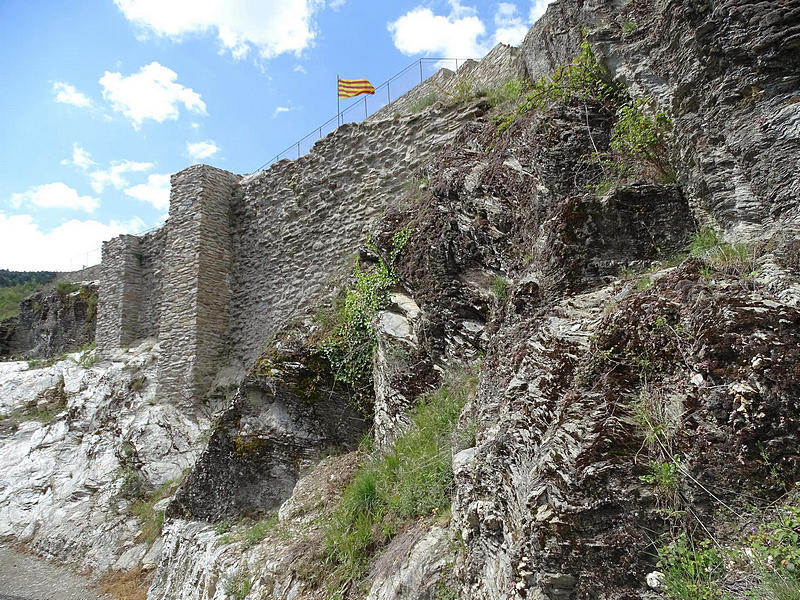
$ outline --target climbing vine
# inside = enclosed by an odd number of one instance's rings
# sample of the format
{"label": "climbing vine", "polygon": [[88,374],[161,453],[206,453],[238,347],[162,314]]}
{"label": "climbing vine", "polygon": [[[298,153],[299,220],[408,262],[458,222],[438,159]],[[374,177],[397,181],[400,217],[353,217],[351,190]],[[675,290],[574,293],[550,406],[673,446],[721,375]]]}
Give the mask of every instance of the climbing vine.
{"label": "climbing vine", "polygon": [[378,257],[378,267],[371,270],[364,269],[358,259],[353,266],[353,283],[345,292],[344,301],[335,316],[335,324],[332,331],[322,343],[320,350],[330,363],[335,379],[346,383],[354,390],[358,405],[363,409],[372,393],[372,362],[377,343],[372,321],[376,314],[389,304],[389,288],[398,281],[392,269],[411,235],[411,228],[407,226],[394,234],[389,255],[389,264],[382,259],[373,241],[369,237],[364,244]]}

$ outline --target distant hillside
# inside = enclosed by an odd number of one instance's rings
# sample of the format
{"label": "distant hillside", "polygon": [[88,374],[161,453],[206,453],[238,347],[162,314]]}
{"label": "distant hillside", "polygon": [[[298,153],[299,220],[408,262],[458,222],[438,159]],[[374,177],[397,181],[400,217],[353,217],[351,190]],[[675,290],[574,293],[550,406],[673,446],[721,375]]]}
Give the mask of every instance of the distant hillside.
{"label": "distant hillside", "polygon": [[0,269],[0,320],[15,316],[18,314],[20,300],[56,278],[56,273],[43,271],[35,272],[19,272]]}

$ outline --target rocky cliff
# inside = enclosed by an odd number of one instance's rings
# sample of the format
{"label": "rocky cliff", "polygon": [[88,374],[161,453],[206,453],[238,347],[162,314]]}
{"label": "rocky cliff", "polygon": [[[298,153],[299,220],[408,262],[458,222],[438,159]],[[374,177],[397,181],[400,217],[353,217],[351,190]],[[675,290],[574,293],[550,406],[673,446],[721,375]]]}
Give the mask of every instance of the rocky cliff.
{"label": "rocky cliff", "polygon": [[[800,289],[800,2],[558,0],[516,49],[498,48],[485,65],[511,64],[505,80],[475,81],[481,65],[439,78],[367,124],[348,126],[319,143],[310,156],[234,182],[226,217],[233,232],[231,352],[241,364],[215,414],[200,401],[193,411],[155,392],[159,345],[112,353],[93,366],[84,355],[37,372],[15,362],[4,366],[0,508],[5,538],[57,559],[127,577],[150,599],[295,598],[446,599],[656,599],[795,598],[799,592]],[[342,144],[355,138],[363,146],[348,172]],[[399,152],[397,141],[426,145],[426,152]],[[307,247],[323,250],[317,267],[307,261]],[[259,202],[279,189],[277,209]],[[338,222],[324,207],[339,206]],[[341,238],[347,252],[330,249]]]}

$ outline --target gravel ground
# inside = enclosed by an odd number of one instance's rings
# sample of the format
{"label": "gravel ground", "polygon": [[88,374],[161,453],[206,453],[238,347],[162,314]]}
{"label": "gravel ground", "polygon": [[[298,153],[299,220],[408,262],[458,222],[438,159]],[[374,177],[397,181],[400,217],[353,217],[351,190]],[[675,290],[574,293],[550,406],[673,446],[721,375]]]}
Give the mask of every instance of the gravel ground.
{"label": "gravel ground", "polygon": [[91,579],[76,574],[66,567],[55,565],[37,557],[21,553],[6,547],[0,547],[0,600],[104,600],[91,588]]}

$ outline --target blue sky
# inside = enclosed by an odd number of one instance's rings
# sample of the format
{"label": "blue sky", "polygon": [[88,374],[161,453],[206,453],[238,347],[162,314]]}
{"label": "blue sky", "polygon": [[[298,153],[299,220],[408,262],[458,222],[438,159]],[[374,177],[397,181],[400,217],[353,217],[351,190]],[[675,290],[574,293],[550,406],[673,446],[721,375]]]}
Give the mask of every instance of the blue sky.
{"label": "blue sky", "polygon": [[[372,0],[135,0],[1,0],[0,11],[0,80],[4,81],[0,107],[0,268],[72,270],[98,261],[101,241],[122,233],[137,233],[162,223],[168,208],[169,175],[199,161],[238,173],[251,172],[337,113],[335,77],[368,78],[376,86],[415,60],[423,56],[480,57],[498,42],[518,44],[534,20],[543,13],[547,0],[488,1],[484,0],[428,0],[383,2]],[[403,90],[414,84],[410,74],[392,85]],[[371,110],[385,101],[382,96],[369,99]]]}

